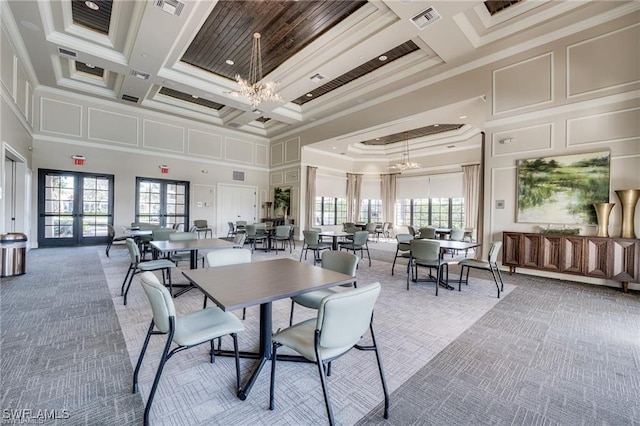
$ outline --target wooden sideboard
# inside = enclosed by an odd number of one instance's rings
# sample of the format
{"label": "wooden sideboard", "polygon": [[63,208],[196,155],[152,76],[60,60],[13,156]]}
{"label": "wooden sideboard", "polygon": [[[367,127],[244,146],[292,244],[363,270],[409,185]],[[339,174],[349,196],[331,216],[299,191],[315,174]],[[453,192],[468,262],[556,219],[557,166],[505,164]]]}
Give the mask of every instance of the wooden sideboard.
{"label": "wooden sideboard", "polygon": [[623,290],[627,292],[629,283],[640,283],[640,239],[553,234],[530,233],[514,232],[503,232],[503,248],[502,265],[510,267],[510,273],[515,272],[516,267],[613,280],[621,282]]}

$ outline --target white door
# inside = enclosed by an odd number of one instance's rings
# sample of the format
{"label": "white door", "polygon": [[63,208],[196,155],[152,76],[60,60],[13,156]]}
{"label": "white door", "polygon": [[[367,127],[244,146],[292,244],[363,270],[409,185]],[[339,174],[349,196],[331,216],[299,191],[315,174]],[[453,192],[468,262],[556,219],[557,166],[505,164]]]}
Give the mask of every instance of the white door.
{"label": "white door", "polygon": [[228,222],[234,222],[243,220],[250,224],[256,222],[257,208],[257,188],[252,186],[218,184],[218,208],[217,223],[218,237],[226,237],[228,229]]}

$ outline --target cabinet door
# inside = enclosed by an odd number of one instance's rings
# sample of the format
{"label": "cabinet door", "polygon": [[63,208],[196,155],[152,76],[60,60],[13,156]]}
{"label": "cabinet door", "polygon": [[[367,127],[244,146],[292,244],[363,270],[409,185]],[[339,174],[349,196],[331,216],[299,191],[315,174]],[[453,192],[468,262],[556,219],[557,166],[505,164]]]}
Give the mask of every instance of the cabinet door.
{"label": "cabinet door", "polygon": [[640,241],[633,239],[613,239],[612,243],[613,259],[611,267],[611,278],[617,281],[626,282],[640,282]]}
{"label": "cabinet door", "polygon": [[503,239],[502,264],[505,266],[520,266],[520,256],[521,250],[522,234],[520,233],[503,232]]}
{"label": "cabinet door", "polygon": [[561,272],[584,275],[585,265],[585,238],[576,236],[566,236],[562,238],[561,261]]}
{"label": "cabinet door", "polygon": [[528,268],[532,268],[537,269],[540,267],[541,258],[540,254],[541,240],[541,234],[523,234],[522,251],[522,256],[520,266]]}
{"label": "cabinet door", "polygon": [[585,275],[600,278],[611,278],[611,267],[613,262],[612,257],[613,252],[612,247],[611,240],[606,238],[590,237],[586,237],[586,251],[587,258]]}
{"label": "cabinet door", "polygon": [[562,268],[562,235],[546,234],[541,236],[541,251],[540,260],[541,258],[540,268],[548,271],[559,272]]}

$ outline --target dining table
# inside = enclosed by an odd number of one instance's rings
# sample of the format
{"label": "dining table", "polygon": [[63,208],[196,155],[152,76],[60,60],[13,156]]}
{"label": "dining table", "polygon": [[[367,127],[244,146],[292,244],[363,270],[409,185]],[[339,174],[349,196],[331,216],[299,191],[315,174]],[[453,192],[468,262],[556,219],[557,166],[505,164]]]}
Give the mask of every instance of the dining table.
{"label": "dining table", "polygon": [[[443,259],[448,250],[457,250],[455,251],[468,250],[480,246],[481,244],[477,242],[465,241],[448,240],[436,239],[429,239],[438,242],[440,247],[440,258]],[[440,286],[453,291],[454,287],[448,284],[448,275],[446,279],[441,277]]]}
{"label": "dining table", "polygon": [[323,231],[318,234],[320,236],[332,237],[332,250],[338,250],[339,248],[338,239],[340,238],[344,238],[349,237],[354,235],[355,234],[343,231]]}
{"label": "dining table", "polygon": [[[260,305],[259,341],[258,352],[240,352],[241,357],[259,360],[244,383],[237,395],[240,400],[246,399],[266,362],[272,358],[272,302],[292,297],[308,292],[354,282],[351,276],[287,258],[201,269],[187,270],[182,272],[188,281],[202,291],[204,295],[224,311],[231,311],[256,305]],[[305,361],[302,357],[282,354],[277,356],[279,360],[292,361]],[[234,356],[233,351],[227,351],[217,348],[215,355]]]}

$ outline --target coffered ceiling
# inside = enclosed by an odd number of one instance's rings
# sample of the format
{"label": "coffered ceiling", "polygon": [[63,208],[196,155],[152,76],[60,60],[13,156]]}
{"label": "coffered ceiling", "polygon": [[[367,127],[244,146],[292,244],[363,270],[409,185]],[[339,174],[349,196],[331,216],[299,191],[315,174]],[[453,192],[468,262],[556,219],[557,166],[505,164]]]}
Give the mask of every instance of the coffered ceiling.
{"label": "coffered ceiling", "polygon": [[[27,73],[40,85],[102,98],[267,137],[276,138],[365,105],[370,106],[394,96],[404,87],[417,84],[427,76],[445,75],[456,67],[476,63],[509,47],[522,48],[571,23],[586,21],[632,1],[564,1],[530,0],[485,2],[481,1],[367,0],[229,0],[69,1],[8,0],[1,6],[9,10],[28,58]],[[248,77],[253,32],[262,33],[262,56],[265,80],[278,81],[277,92],[283,100],[262,103],[257,113],[245,98],[229,96],[238,86],[234,76]],[[460,132],[479,124],[462,118],[483,115],[450,107],[450,114],[435,113],[431,120],[428,115],[414,128],[423,132],[421,136],[434,137],[435,131]],[[404,141],[410,128],[379,135],[383,141]],[[365,135],[360,141],[350,137],[350,142],[362,142],[376,139]]]}

